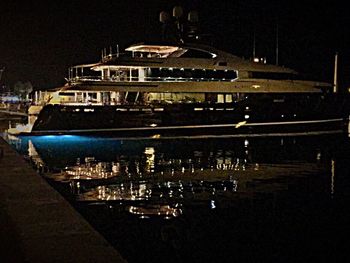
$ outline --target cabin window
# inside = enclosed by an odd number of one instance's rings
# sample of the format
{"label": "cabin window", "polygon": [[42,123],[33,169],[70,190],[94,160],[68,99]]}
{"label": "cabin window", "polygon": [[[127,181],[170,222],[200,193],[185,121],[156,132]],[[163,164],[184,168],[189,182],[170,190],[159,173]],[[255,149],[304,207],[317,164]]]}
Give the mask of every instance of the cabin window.
{"label": "cabin window", "polygon": [[226,94],[225,97],[225,102],[227,103],[231,103],[233,101],[232,98],[232,94]]}
{"label": "cabin window", "polygon": [[225,102],[224,99],[224,97],[225,99],[224,94],[218,94],[217,97],[217,102],[220,103],[224,103]]}

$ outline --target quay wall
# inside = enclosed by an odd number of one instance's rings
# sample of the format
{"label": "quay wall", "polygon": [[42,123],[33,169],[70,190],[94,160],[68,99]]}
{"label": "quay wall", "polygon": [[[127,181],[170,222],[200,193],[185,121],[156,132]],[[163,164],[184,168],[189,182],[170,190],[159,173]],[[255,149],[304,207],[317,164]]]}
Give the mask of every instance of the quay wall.
{"label": "quay wall", "polygon": [[1,262],[61,262],[126,262],[118,252],[96,231],[92,227],[68,202],[39,175],[33,169],[28,162],[0,137],[0,245],[0,254]]}

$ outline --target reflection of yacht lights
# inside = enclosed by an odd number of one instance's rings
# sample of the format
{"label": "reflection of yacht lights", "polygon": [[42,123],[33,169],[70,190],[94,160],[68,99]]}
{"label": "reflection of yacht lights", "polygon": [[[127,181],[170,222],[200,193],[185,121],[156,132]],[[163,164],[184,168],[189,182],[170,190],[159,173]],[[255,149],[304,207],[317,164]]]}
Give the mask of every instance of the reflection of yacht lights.
{"label": "reflection of yacht lights", "polygon": [[155,216],[163,216],[167,219],[171,218],[172,217],[177,217],[182,214],[182,210],[177,208],[173,208],[168,205],[155,205],[147,207],[142,207],[130,206],[128,210],[129,210],[129,213],[136,215],[141,215],[141,218],[150,218],[148,217],[152,215]]}
{"label": "reflection of yacht lights", "polygon": [[335,187],[334,189],[335,183],[335,161],[333,160],[331,160],[331,194],[333,195],[335,192]]}
{"label": "reflection of yacht lights", "polygon": [[145,154],[149,154],[152,155],[156,152],[155,151],[154,147],[146,147],[145,150]]}
{"label": "reflection of yacht lights", "polygon": [[144,152],[146,156],[146,171],[150,172],[154,172],[155,162],[155,149],[152,147],[146,147]]}

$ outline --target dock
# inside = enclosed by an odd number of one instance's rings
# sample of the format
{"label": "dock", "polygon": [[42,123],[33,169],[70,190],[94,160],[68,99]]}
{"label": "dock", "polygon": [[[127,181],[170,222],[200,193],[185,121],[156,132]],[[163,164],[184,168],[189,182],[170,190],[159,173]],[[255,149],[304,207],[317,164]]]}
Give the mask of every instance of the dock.
{"label": "dock", "polygon": [[114,262],[126,262],[115,248],[110,245],[69,203],[38,174],[32,168],[28,162],[0,137],[0,243],[0,254],[1,262],[25,262],[29,263],[48,262],[99,262],[103,263]]}
{"label": "dock", "polygon": [[8,110],[0,110],[0,113],[5,114],[12,116],[14,116],[27,117],[28,115],[27,113],[18,111]]}

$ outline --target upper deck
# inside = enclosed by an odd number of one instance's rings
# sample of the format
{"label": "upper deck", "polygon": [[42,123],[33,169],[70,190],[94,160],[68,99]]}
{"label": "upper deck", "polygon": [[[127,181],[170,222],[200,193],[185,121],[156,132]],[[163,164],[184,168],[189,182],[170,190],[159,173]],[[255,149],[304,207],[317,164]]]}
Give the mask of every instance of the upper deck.
{"label": "upper deck", "polygon": [[[210,92],[221,88],[231,93],[234,86],[238,92],[251,92],[252,87],[253,91],[270,92],[294,92],[318,92],[322,89],[331,89],[331,84],[315,81],[304,81],[297,72],[288,68],[273,65],[257,63],[243,59],[226,52],[204,45],[190,45],[150,44],[140,43],[127,47],[124,53],[113,53],[111,49],[109,54],[104,51],[100,62],[93,64],[86,64],[74,66],[69,69],[68,83],[72,86],[80,85],[90,89],[94,86],[105,89],[109,89],[113,86],[119,88],[151,87],[165,88],[164,91],[177,92],[188,92],[188,85],[181,84],[188,83],[197,88],[192,92],[198,92],[202,87],[204,92]],[[179,88],[179,82],[186,90]],[[237,89],[245,86],[244,91]],[[220,87],[211,89],[210,86],[215,87],[215,85]]]}

